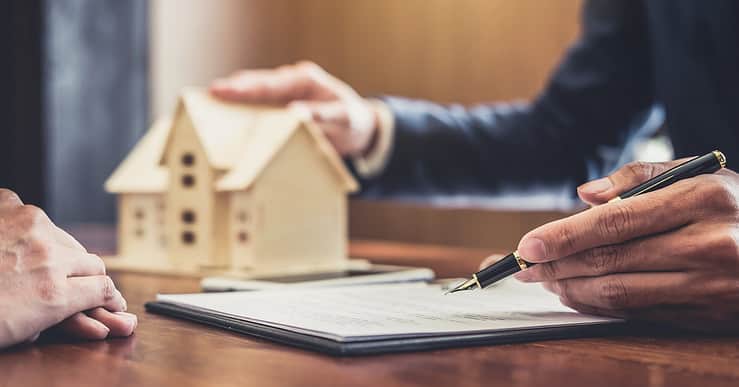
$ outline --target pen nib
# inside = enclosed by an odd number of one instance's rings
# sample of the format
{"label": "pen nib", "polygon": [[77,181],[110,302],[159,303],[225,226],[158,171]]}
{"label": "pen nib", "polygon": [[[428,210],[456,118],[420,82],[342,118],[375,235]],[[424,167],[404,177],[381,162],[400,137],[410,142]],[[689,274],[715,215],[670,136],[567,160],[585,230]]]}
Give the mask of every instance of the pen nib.
{"label": "pen nib", "polygon": [[470,290],[474,289],[477,285],[477,281],[473,278],[465,281],[462,283],[451,289],[450,289],[443,294],[445,295],[461,291]]}

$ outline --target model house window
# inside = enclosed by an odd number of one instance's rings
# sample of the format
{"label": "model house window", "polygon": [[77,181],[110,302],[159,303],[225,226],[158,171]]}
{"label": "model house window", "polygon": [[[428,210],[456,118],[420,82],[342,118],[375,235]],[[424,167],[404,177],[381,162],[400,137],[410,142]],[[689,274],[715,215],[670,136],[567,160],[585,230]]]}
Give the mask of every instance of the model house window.
{"label": "model house window", "polygon": [[196,239],[194,233],[190,231],[186,231],[182,233],[182,239],[183,243],[188,244],[194,244]]}
{"label": "model house window", "polygon": [[191,210],[184,210],[181,215],[182,221],[186,223],[191,224],[195,222],[196,218],[195,212]]}
{"label": "model house window", "polygon": [[246,243],[248,240],[248,233],[245,231],[241,231],[237,234],[237,238],[240,243]]}
{"label": "model house window", "polygon": [[190,187],[194,186],[195,182],[195,178],[193,175],[187,174],[183,176],[182,177],[182,185],[185,187]]}
{"label": "model house window", "polygon": [[237,218],[240,222],[245,223],[248,219],[248,213],[244,210],[242,210],[237,213]]}
{"label": "model house window", "polygon": [[157,224],[160,225],[164,225],[165,221],[165,209],[166,207],[164,201],[160,200],[158,200],[156,205],[157,209]]}
{"label": "model house window", "polygon": [[138,238],[143,238],[144,234],[144,231],[142,227],[142,223],[145,216],[144,210],[141,208],[137,208],[134,213],[134,216],[136,220],[136,227],[134,231],[134,235]]}
{"label": "model house window", "polygon": [[189,153],[184,153],[181,158],[181,161],[183,165],[188,167],[194,165],[195,161],[195,156],[191,153],[187,152]]}

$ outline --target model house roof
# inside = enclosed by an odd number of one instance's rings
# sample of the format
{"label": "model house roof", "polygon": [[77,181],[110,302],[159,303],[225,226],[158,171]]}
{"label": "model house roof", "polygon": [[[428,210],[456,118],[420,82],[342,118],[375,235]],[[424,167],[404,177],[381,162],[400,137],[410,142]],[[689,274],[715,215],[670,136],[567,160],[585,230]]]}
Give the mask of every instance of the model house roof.
{"label": "model house roof", "polygon": [[[243,104],[224,102],[213,97],[206,92],[195,89],[185,89],[181,94],[176,111],[174,123],[183,114],[187,114],[191,121],[212,167],[221,170],[227,170],[231,168],[242,154],[242,150],[250,135],[257,117],[261,113],[275,109],[265,106],[248,106]],[[165,154],[171,139],[171,134],[165,146]],[[164,154],[160,163],[165,164]]]}
{"label": "model house roof", "polygon": [[[316,124],[302,121],[284,108],[270,107],[224,102],[213,97],[205,91],[188,89],[181,94],[174,120],[160,128],[156,125],[149,131],[157,134],[147,134],[120,166],[119,171],[136,154],[136,162],[129,162],[119,179],[118,169],[105,185],[110,192],[146,192],[150,190],[126,189],[129,177],[136,176],[133,171],[139,168],[166,169],[166,152],[173,133],[172,125],[177,123],[182,114],[186,114],[193,123],[194,129],[212,167],[225,173],[216,183],[216,189],[220,191],[242,190],[248,188],[291,137],[300,130],[305,130],[313,140],[315,147],[335,173],[340,184],[347,191],[356,191],[358,184]],[[166,188],[166,173],[158,178],[162,181],[157,184],[150,184],[150,188],[158,187],[160,192]],[[151,166],[152,160],[157,167]]]}
{"label": "model house roof", "polygon": [[156,121],[149,130],[126,157],[107,180],[105,184],[106,191],[114,193],[130,192],[155,193],[164,191],[167,184],[168,173],[166,168],[159,164],[170,127],[172,121],[168,118],[163,118]]}
{"label": "model house roof", "polygon": [[357,190],[357,183],[331,145],[325,138],[320,129],[312,123],[300,121],[294,114],[285,114],[285,110],[265,112],[259,115],[254,124],[251,135],[242,148],[242,155],[236,162],[233,168],[217,182],[216,189],[219,191],[246,190],[256,179],[277,153],[297,131],[303,130],[308,133],[316,149],[324,158],[337,177],[344,189],[351,192]]}

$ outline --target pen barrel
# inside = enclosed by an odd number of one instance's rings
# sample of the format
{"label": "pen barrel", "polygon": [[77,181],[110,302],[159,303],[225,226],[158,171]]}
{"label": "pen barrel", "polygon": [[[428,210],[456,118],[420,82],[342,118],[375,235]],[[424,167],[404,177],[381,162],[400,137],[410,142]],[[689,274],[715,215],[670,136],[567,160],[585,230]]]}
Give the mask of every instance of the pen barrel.
{"label": "pen barrel", "polygon": [[714,173],[723,167],[725,163],[725,159],[722,153],[718,151],[715,151],[702,156],[696,157],[665,172],[619,195],[620,199],[625,199],[634,196],[657,190],[667,186],[677,181],[703,174]]}
{"label": "pen barrel", "polygon": [[[521,267],[513,253],[511,253],[498,261],[476,273],[478,281],[481,287],[484,288],[509,276],[521,270]],[[527,262],[527,265],[531,266],[532,264]]]}

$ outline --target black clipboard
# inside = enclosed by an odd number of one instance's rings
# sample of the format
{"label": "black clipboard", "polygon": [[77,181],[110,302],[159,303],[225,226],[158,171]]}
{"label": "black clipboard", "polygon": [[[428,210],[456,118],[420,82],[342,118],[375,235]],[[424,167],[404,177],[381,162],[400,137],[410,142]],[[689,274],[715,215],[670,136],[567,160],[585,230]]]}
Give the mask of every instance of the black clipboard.
{"label": "black clipboard", "polygon": [[154,301],[144,304],[148,312],[170,316],[221,328],[231,331],[272,341],[291,346],[315,351],[334,356],[357,356],[420,351],[439,349],[537,341],[612,335],[622,333],[627,324],[623,322],[612,322],[600,324],[536,328],[491,332],[487,333],[455,334],[440,336],[406,338],[396,338],[354,342],[343,342],[296,332],[232,318],[194,308],[184,307],[174,303]]}

